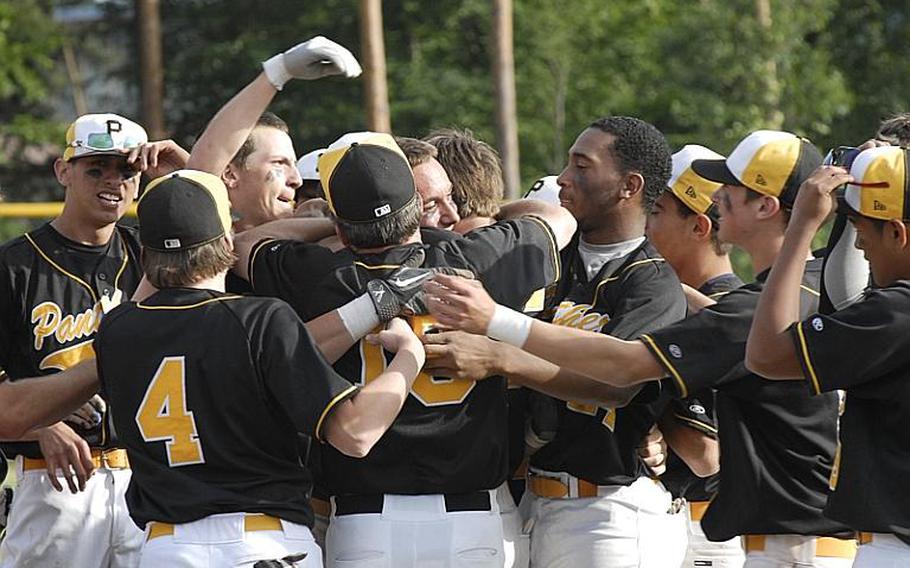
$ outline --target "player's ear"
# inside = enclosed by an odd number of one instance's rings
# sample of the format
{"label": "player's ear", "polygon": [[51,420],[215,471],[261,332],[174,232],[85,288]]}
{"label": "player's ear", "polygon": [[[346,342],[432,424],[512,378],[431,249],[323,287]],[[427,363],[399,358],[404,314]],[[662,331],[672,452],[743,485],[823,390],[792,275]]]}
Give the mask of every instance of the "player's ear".
{"label": "player's ear", "polygon": [[622,188],[620,192],[620,198],[630,198],[637,194],[644,192],[645,181],[641,173],[637,172],[632,172],[627,174]]}
{"label": "player's ear", "polygon": [[781,211],[781,204],[777,197],[762,195],[759,199],[759,206],[757,212],[757,217],[760,219],[768,219],[774,217],[777,213]]}
{"label": "player's ear", "polygon": [[222,173],[221,178],[226,187],[229,191],[235,189],[238,182],[238,174],[237,169],[233,163],[229,163]]}
{"label": "player's ear", "polygon": [[65,187],[68,185],[71,168],[71,163],[63,160],[62,158],[57,158],[54,163],[54,169],[55,175],[59,183]]}
{"label": "player's ear", "polygon": [[692,231],[698,240],[710,239],[712,230],[712,221],[706,214],[698,214],[694,216],[694,222],[692,227]]}
{"label": "player's ear", "polygon": [[336,223],[334,227],[335,228],[335,232],[337,236],[345,247],[349,247],[350,243],[348,239],[337,223]]}
{"label": "player's ear", "polygon": [[887,221],[882,231],[887,240],[891,242],[896,250],[902,250],[907,248],[908,244],[908,230],[907,225],[903,221],[895,219]]}

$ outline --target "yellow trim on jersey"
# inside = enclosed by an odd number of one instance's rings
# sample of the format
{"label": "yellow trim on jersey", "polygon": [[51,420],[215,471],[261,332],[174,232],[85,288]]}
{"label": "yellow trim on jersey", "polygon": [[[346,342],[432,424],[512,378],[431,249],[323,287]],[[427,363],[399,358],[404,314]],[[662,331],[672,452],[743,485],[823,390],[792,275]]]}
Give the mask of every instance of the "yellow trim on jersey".
{"label": "yellow trim on jersey", "polygon": [[352,391],[356,391],[359,387],[352,385],[334,397],[323,410],[317,422],[314,433],[317,440],[322,441],[321,433],[322,425],[328,414],[336,405],[348,397]]}
{"label": "yellow trim on jersey", "polygon": [[723,291],[712,293],[714,294],[709,294],[707,297],[711,299],[718,299],[730,293],[730,290],[725,290],[727,291]]}
{"label": "yellow trim on jersey", "polygon": [[551,257],[553,260],[553,264],[555,276],[554,282],[559,282],[561,275],[561,262],[558,244],[557,244],[553,230],[544,220],[534,215],[529,215],[519,218],[527,218],[540,224],[543,228],[551,245]]}
{"label": "yellow trim on jersey", "polygon": [[121,247],[123,251],[124,256],[124,260],[114,279],[114,288],[119,290],[119,282],[120,278],[124,272],[128,264],[129,255],[129,251],[127,246],[122,237],[120,239],[121,243]]}
{"label": "yellow trim on jersey", "polygon": [[805,285],[801,284],[800,287],[803,290],[815,296],[820,297],[820,292],[817,291]]}
{"label": "yellow trim on jersey", "polygon": [[638,338],[651,346],[653,352],[657,354],[658,357],[665,367],[676,381],[680,391],[681,398],[684,398],[688,396],[688,390],[687,386],[678,372],[670,362],[663,354],[652,338],[648,334],[643,334]]}
{"label": "yellow trim on jersey", "polygon": [[705,432],[716,434],[718,433],[717,429],[703,422],[689,418],[680,414],[674,414],[674,417],[689,424],[689,425],[695,429]]}
{"label": "yellow trim on jersey", "polygon": [[368,265],[360,261],[353,261],[353,264],[361,267],[368,270],[396,269],[400,267],[400,264],[396,265]]}
{"label": "yellow trim on jersey", "polygon": [[238,295],[229,295],[215,298],[211,298],[194,304],[184,305],[163,305],[157,306],[145,305],[140,302],[136,304],[137,308],[148,310],[182,310],[193,309],[207,304],[224,300],[230,300],[239,299],[243,297]]}
{"label": "yellow trim on jersey", "polygon": [[69,272],[62,267],[45,254],[43,250],[34,241],[29,233],[25,233],[24,236],[28,242],[32,245],[42,258],[46,261],[53,267],[62,273],[87,289],[92,297],[93,304],[98,302],[97,295],[91,286],[79,277]]}
{"label": "yellow trim on jersey", "polygon": [[799,341],[800,349],[805,365],[809,372],[811,381],[816,394],[822,393],[817,375],[810,359],[807,345],[802,327],[802,322],[797,322],[796,326],[796,330]]}
{"label": "yellow trim on jersey", "polygon": [[667,262],[662,258],[649,258],[633,262],[622,270],[619,275],[610,276],[600,281],[595,289],[591,303],[592,306],[595,305],[600,292],[601,287],[608,283],[619,280],[625,276],[629,271],[638,266],[650,263]]}
{"label": "yellow trim on jersey", "polygon": [[252,250],[248,260],[247,273],[248,278],[251,288],[255,289],[255,285],[253,279],[253,266],[254,266],[256,257],[263,246],[277,241],[277,239],[270,238],[266,238],[257,243]]}

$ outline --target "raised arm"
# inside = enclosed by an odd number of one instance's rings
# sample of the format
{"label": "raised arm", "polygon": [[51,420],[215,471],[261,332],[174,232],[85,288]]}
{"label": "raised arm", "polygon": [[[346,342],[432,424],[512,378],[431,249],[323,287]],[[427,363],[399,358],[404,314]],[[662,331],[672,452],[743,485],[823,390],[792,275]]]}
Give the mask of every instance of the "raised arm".
{"label": "raised arm", "polygon": [[789,327],[800,320],[800,286],[805,266],[805,260],[815,233],[830,213],[834,205],[831,193],[837,187],[854,179],[844,168],[836,166],[821,166],[800,187],[781,250],[775,261],[760,297],[752,323],[747,344],[745,363],[748,369],[757,374],[770,379],[803,379],[803,373]]}
{"label": "raised arm", "polygon": [[290,240],[295,240],[314,243],[335,234],[335,225],[332,220],[324,218],[295,218],[275,220],[243,231],[234,237],[234,250],[237,260],[232,269],[234,273],[245,280],[249,280],[249,262],[253,247],[263,239]]}
{"label": "raised arm", "polygon": [[263,65],[263,71],[250,83],[217,112],[192,150],[187,168],[205,171],[220,176],[249,135],[261,114],[265,111],[277,91],[282,90],[285,83],[293,78],[311,80],[330,75],[342,75],[350,78],[359,76],[361,69],[353,55],[345,48],[321,36],[317,36],[267,60]]}

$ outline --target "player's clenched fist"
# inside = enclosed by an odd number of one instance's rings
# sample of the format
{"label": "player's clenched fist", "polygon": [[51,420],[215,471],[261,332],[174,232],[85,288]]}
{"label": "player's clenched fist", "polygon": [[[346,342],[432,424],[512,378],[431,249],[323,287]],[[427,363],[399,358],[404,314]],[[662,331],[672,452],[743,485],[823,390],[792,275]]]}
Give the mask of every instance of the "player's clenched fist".
{"label": "player's clenched fist", "polygon": [[370,334],[365,339],[370,343],[381,345],[385,350],[394,353],[409,351],[414,357],[418,369],[422,367],[425,361],[425,353],[423,345],[410,326],[402,318],[395,318],[389,321],[385,329],[376,334]]}
{"label": "player's clenched fist", "polygon": [[263,69],[270,82],[277,90],[281,90],[286,82],[293,78],[312,80],[331,75],[342,75],[348,78],[354,78],[361,74],[362,70],[358,62],[348,49],[322,36],[317,36],[307,41],[299,44],[284,52],[274,56],[263,63]]}

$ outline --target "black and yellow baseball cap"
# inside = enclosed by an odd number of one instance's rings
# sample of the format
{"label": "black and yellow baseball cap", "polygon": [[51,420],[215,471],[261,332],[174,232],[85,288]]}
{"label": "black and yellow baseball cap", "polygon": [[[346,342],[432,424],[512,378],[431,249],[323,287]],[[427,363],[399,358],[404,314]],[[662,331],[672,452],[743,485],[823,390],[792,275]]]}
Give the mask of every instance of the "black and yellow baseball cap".
{"label": "black and yellow baseball cap", "polygon": [[338,219],[350,223],[364,223],[373,222],[398,211],[417,198],[413,174],[403,153],[391,135],[380,133],[368,133],[350,144],[326,150],[318,159],[318,172],[329,206]]}
{"label": "black and yellow baseball cap", "polygon": [[180,170],[156,179],[149,183],[138,204],[138,215],[140,226],[140,240],[143,246],[153,250],[165,252],[187,250],[212,242],[226,235],[231,229],[230,207],[226,188],[219,177],[206,172],[194,170]]}
{"label": "black and yellow baseball cap", "polygon": [[723,156],[703,146],[691,144],[685,146],[680,150],[672,155],[672,173],[667,185],[672,194],[690,209],[696,213],[710,215],[714,208],[712,197],[714,192],[723,184],[706,179],[695,172],[692,168],[692,162],[697,159],[714,160],[725,160]]}
{"label": "black and yellow baseball cap", "polygon": [[889,146],[868,149],[858,153],[849,171],[857,183],[847,184],[840,204],[845,206],[855,214],[874,219],[885,220],[897,219],[902,220],[910,220],[910,179],[908,179],[908,160],[910,156],[907,149]]}
{"label": "black and yellow baseball cap", "polygon": [[697,174],[709,180],[723,184],[742,186],[762,194],[778,198],[782,204],[789,207],[793,205],[799,187],[822,162],[822,154],[811,142],[792,133],[768,130],[758,130],[746,136],[726,159],[695,160],[691,166]]}

